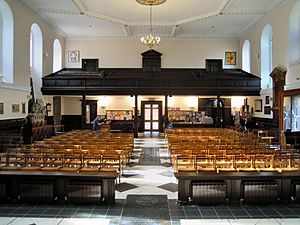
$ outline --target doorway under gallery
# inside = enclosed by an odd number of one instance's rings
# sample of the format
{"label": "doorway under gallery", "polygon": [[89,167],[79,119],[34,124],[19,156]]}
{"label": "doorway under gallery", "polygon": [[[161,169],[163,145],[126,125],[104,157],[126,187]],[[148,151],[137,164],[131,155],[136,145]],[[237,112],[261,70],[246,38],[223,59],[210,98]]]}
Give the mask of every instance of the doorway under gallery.
{"label": "doorway under gallery", "polygon": [[145,132],[162,132],[162,125],[161,121],[162,115],[162,101],[142,101],[141,104],[142,127],[142,130]]}

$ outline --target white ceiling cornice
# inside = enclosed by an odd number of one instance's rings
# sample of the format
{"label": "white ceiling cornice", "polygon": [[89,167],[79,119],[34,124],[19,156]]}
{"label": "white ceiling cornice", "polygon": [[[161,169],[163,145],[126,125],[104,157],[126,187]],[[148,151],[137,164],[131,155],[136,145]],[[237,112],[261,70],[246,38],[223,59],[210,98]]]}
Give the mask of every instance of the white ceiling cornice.
{"label": "white ceiling cornice", "polygon": [[[186,39],[191,40],[238,40],[238,38],[234,37],[230,36],[232,35],[225,36],[215,35],[216,36],[202,35],[185,35],[187,36],[183,36],[165,37],[161,36],[166,40],[188,40]],[[66,40],[136,40],[142,38],[139,36],[124,37],[122,36],[100,36],[94,35],[96,36],[81,36],[67,37]]]}
{"label": "white ceiling cornice", "polygon": [[[68,35],[64,32],[57,26],[56,25],[49,22],[48,21],[50,20],[46,20],[45,17],[42,16],[42,14],[40,14],[36,11],[31,6],[28,2],[21,1],[21,4],[26,8],[32,13],[33,13],[38,16],[38,18],[42,20],[44,22],[49,26],[52,27],[55,32],[59,35],[63,37],[65,37]],[[28,0],[29,2],[32,0]]]}
{"label": "white ceiling cornice", "polygon": [[128,22],[108,16],[100,14],[100,13],[89,11],[84,5],[81,0],[72,0],[75,6],[80,12],[80,14],[87,16],[89,16],[97,18],[101,20],[109,21],[109,22],[125,25],[129,24],[128,23]]}

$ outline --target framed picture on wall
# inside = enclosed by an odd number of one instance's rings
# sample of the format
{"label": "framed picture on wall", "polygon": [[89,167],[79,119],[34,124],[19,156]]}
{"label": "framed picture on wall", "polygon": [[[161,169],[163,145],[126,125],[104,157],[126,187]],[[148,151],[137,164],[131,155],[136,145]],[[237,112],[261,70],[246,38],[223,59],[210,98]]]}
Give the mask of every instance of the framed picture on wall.
{"label": "framed picture on wall", "polygon": [[264,114],[271,114],[271,106],[264,106]]}
{"label": "framed picture on wall", "polygon": [[262,112],[262,100],[260,99],[256,99],[254,104],[254,108],[255,112]]}
{"label": "framed picture on wall", "polygon": [[19,104],[12,104],[12,113],[16,113],[20,112],[20,109]]}
{"label": "framed picture on wall", "polygon": [[78,50],[71,50],[73,51],[68,51],[68,62],[79,62],[80,58],[80,51]]}
{"label": "framed picture on wall", "polygon": [[266,105],[270,104],[270,96],[265,96],[265,103]]}
{"label": "framed picture on wall", "polygon": [[22,102],[22,114],[26,114],[26,103],[24,102]]}
{"label": "framed picture on wall", "polygon": [[225,64],[228,65],[236,65],[236,52],[225,52]]}
{"label": "framed picture on wall", "polygon": [[0,103],[0,114],[4,114],[4,103]]}

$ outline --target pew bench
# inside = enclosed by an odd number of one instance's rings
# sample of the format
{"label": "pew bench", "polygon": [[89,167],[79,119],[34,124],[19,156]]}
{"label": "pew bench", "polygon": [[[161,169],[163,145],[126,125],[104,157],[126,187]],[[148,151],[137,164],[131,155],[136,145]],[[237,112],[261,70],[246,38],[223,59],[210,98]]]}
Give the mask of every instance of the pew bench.
{"label": "pew bench", "polygon": [[80,203],[113,204],[115,201],[115,183],[118,176],[118,172],[103,172],[75,173],[51,171],[0,171],[0,197],[1,201],[13,201],[36,202],[45,202],[54,203],[65,202]]}
{"label": "pew bench", "polygon": [[240,202],[260,204],[264,204],[273,203],[279,201],[292,201],[290,200],[300,201],[300,171],[284,171],[280,172],[276,171],[265,171],[261,172],[257,171],[244,171],[236,172],[230,171],[215,171],[181,172],[175,172],[174,174],[178,181],[178,202],[181,204],[210,204],[232,202]]}

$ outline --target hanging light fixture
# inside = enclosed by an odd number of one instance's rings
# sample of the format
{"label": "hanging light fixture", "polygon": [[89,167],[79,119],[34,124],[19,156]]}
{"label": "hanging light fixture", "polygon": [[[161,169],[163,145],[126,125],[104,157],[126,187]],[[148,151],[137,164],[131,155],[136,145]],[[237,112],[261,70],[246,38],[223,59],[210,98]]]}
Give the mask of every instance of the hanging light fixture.
{"label": "hanging light fixture", "polygon": [[143,5],[159,5],[164,3],[165,2],[167,1],[165,0],[136,0],[137,2]]}
{"label": "hanging light fixture", "polygon": [[147,37],[142,37],[141,40],[142,44],[148,46],[151,50],[154,45],[159,45],[160,41],[160,37],[156,36],[153,36],[152,19],[152,6],[155,5],[159,5],[165,2],[167,0],[135,0],[140,4],[149,6],[150,10],[150,28],[149,35],[145,36]]}

